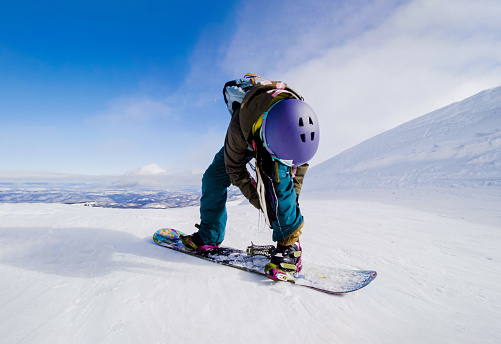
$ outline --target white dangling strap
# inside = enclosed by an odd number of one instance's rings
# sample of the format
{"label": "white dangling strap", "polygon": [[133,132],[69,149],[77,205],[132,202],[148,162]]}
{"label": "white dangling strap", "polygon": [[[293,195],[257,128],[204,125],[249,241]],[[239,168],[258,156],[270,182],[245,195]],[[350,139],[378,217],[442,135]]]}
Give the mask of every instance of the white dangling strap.
{"label": "white dangling strap", "polygon": [[260,169],[257,164],[256,165],[255,170],[256,168],[257,183],[256,187],[259,199],[259,204],[260,202],[261,209],[264,215],[265,221],[270,228],[272,226],[268,217],[267,207],[265,195],[266,193],[266,189],[261,176]]}

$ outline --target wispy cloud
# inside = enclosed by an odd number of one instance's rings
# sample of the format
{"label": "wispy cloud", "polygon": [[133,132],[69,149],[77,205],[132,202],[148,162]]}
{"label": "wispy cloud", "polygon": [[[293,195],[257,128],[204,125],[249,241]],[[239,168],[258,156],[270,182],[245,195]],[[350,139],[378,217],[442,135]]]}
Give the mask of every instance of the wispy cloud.
{"label": "wispy cloud", "polygon": [[236,74],[241,74],[243,70],[266,74],[273,73],[278,75],[293,67],[324,55],[331,48],[343,45],[348,41],[356,38],[377,26],[391,15],[395,9],[408,1],[401,0],[357,1],[334,1],[310,0],[288,1],[286,7],[282,2],[258,1],[244,2],[236,14],[238,26],[228,44],[226,56],[222,61],[222,65]]}
{"label": "wispy cloud", "polygon": [[290,69],[284,78],[301,88],[321,116],[324,133],[321,151],[317,159],[323,160],[361,141],[413,118],[469,96],[486,88],[501,85],[501,23],[498,19],[501,15],[501,3],[487,0],[473,3],[466,1],[443,1],[439,2],[423,0],[413,2],[396,10],[394,14],[378,27],[343,45],[331,48],[324,56]]}
{"label": "wispy cloud", "polygon": [[164,118],[172,114],[173,109],[163,100],[157,100],[146,97],[126,97],[122,97],[111,100],[107,103],[106,108],[95,116],[96,119],[104,120],[108,120],[113,122],[125,120],[136,121],[148,121],[157,118]]}
{"label": "wispy cloud", "polygon": [[[202,168],[207,166],[222,144],[225,133],[225,123],[218,123],[218,117],[211,113],[207,113],[207,107],[199,104],[199,98],[196,93],[180,90],[166,98],[158,99],[148,96],[130,96],[117,98],[109,101],[104,109],[89,117],[84,122],[84,127],[90,142],[88,148],[94,152],[93,163],[99,168],[103,169],[108,166],[113,166],[112,173],[119,174],[131,169],[140,167],[153,162],[168,169],[177,168]],[[229,114],[223,113],[225,119],[229,121]]]}
{"label": "wispy cloud", "polygon": [[313,2],[309,7],[302,1],[292,1],[286,6],[267,4],[260,13],[252,2],[240,13],[239,26],[228,47],[225,64],[236,73],[246,71],[265,73],[268,77],[282,79],[302,94],[318,113],[321,124],[321,143],[319,151],[313,163],[322,161],[364,140],[404,122],[490,87],[499,86],[501,82],[501,3],[495,0],[481,0],[473,2],[465,0],[417,0],[413,1],[365,1],[362,5],[358,2]]}

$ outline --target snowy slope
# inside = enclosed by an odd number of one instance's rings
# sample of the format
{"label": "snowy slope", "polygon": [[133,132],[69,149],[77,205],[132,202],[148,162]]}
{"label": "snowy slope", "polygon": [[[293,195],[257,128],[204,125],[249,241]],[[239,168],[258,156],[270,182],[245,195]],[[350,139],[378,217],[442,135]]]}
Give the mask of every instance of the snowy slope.
{"label": "snowy slope", "polygon": [[[370,268],[378,271],[378,278],[366,288],[343,297],[333,296],[283,283],[274,283],[255,275],[210,263],[157,246],[150,240],[153,231],[164,226],[172,226],[190,233],[198,216],[198,207],[162,210],[127,210],[51,204],[0,204],[0,342],[5,343],[188,343],[196,341],[227,343],[496,343],[501,342],[501,284],[499,216],[488,225],[465,220],[456,211],[439,213],[391,204],[330,199],[302,201],[302,208],[308,222],[302,237],[306,262],[311,261],[343,268]],[[262,226],[254,207],[233,202],[228,206],[229,220],[225,244],[244,248],[250,241],[269,244],[270,232]],[[413,200],[426,204],[426,200]]]}
{"label": "snowy slope", "polygon": [[304,190],[317,190],[354,188],[435,186],[439,187],[462,186],[472,187],[487,186],[501,186],[501,87],[484,91],[460,102],[455,103],[411,121],[391,130],[374,137],[312,168],[308,176],[308,182]]}

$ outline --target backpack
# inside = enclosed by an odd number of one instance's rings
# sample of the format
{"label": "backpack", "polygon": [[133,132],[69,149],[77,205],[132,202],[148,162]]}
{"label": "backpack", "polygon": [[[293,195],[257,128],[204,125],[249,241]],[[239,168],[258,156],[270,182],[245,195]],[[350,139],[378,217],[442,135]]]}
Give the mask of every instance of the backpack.
{"label": "backpack", "polygon": [[243,77],[245,78],[229,81],[224,85],[223,90],[223,96],[229,112],[233,116],[234,111],[239,108],[247,92],[254,86],[260,83],[266,79],[254,74],[247,74]]}

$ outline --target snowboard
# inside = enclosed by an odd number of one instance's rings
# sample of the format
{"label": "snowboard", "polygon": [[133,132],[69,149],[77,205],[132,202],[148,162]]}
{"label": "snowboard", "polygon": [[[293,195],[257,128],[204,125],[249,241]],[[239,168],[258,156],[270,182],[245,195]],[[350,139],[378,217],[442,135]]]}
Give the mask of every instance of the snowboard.
{"label": "snowboard", "polygon": [[[154,242],[159,245],[183,253],[216,263],[257,274],[266,277],[264,270],[266,264],[270,262],[270,258],[262,255],[252,255],[259,250],[254,250],[254,245],[249,246],[246,251],[230,247],[222,246],[212,250],[204,252],[198,252],[187,249],[181,240],[180,235],[186,235],[182,232],[171,228],[164,228],[156,231],[153,235]],[[303,267],[300,273],[290,274],[288,279],[284,281],[297,285],[302,286],[330,294],[342,294],[355,291],[366,286],[376,278],[377,274],[375,271],[338,269],[312,264],[305,264],[303,260]],[[269,246],[257,246],[261,248]]]}

